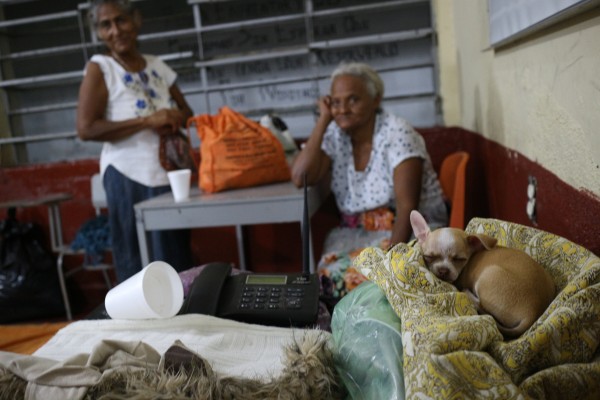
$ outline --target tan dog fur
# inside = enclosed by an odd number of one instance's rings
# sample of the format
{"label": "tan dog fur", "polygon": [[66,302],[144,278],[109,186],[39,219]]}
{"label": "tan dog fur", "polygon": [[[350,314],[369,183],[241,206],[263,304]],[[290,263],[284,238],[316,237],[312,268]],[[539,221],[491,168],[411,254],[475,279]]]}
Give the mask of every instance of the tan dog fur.
{"label": "tan dog fur", "polygon": [[426,264],[433,274],[443,280],[454,284],[460,290],[465,291],[475,303],[479,311],[493,316],[502,334],[506,337],[517,337],[526,331],[546,309],[555,296],[555,285],[551,277],[545,269],[524,252],[514,249],[496,246],[497,240],[489,236],[480,234],[470,235],[459,229],[451,228],[442,228],[431,231],[423,216],[416,211],[412,211],[410,217],[414,233],[423,252]]}

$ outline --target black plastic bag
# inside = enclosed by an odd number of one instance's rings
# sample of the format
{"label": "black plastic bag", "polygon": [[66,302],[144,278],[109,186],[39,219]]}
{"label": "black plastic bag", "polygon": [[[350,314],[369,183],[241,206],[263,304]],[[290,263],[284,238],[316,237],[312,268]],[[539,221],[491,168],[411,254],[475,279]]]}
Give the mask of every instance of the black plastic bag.
{"label": "black plastic bag", "polygon": [[0,323],[28,320],[59,315],[65,313],[53,255],[42,245],[42,235],[39,227],[31,223],[20,223],[14,217],[14,210],[10,210],[8,219],[0,221]]}

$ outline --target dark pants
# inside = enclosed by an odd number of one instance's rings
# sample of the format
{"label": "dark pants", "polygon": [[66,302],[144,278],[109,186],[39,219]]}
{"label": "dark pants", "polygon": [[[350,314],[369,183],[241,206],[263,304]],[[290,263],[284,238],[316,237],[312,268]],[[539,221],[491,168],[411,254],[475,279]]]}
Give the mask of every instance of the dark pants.
{"label": "dark pants", "polygon": [[[134,208],[134,204],[170,191],[169,185],[157,187],[147,187],[131,180],[126,177],[110,165],[105,171],[103,181],[107,197],[112,243],[113,260],[115,265],[118,282],[122,282],[142,269],[141,260],[138,241]],[[153,231],[148,233],[148,242],[150,257],[150,261],[162,260],[168,263],[179,272],[193,267],[192,261],[189,230],[172,230],[170,231]]]}

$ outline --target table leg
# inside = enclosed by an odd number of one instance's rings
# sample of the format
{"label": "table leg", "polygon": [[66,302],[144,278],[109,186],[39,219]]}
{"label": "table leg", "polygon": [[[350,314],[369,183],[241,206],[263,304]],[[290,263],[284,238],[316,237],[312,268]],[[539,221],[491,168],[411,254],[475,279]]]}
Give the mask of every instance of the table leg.
{"label": "table leg", "polygon": [[58,203],[52,203],[48,205],[49,226],[51,245],[54,252],[60,252],[63,245],[62,228],[62,224],[60,212],[60,208]]}
{"label": "table leg", "polygon": [[243,235],[242,227],[241,225],[237,225],[235,226],[236,230],[236,236],[238,251],[238,253],[240,268],[242,271],[246,271],[247,267],[246,266],[245,254],[244,250]]}
{"label": "table leg", "polygon": [[149,264],[149,255],[147,243],[147,238],[143,220],[143,216],[140,211],[136,210],[136,225],[138,240],[140,254],[142,266],[143,267]]}

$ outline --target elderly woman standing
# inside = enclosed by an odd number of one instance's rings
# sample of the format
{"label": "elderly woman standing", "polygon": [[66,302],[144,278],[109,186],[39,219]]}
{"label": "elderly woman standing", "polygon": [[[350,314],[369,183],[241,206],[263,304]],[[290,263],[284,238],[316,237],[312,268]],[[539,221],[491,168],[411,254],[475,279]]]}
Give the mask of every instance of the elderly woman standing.
{"label": "elderly woman standing", "polygon": [[[113,254],[118,280],[124,281],[142,268],[135,223],[134,204],[169,191],[167,174],[159,162],[159,135],[174,132],[181,128],[193,113],[175,82],[177,74],[157,57],[140,53],[137,46],[137,38],[141,23],[141,14],[131,6],[128,0],[95,0],[91,7],[91,16],[98,36],[106,46],[107,53],[94,55],[86,66],[85,75],[80,88],[77,116],[77,128],[80,139],[104,142],[100,160],[100,166],[108,202]],[[179,271],[192,267],[189,230],[153,232],[150,239],[153,258],[166,261]]]}
{"label": "elderly woman standing", "polygon": [[347,63],[339,66],[332,74],[330,95],[320,98],[318,102],[320,114],[310,137],[292,166],[292,179],[297,186],[302,186],[304,173],[308,184],[314,184],[331,172],[331,188],[342,216],[342,226],[333,230],[326,239],[324,255],[319,264],[320,274],[333,282],[332,293],[333,297],[340,297],[365,278],[351,268],[351,259],[363,248],[369,246],[379,246],[386,248],[400,242],[408,242],[412,234],[409,216],[411,210],[418,209],[425,217],[432,228],[447,225],[447,212],[438,180],[433,168],[422,137],[404,120],[381,109],[384,86],[380,77],[370,66],[360,63]]}

